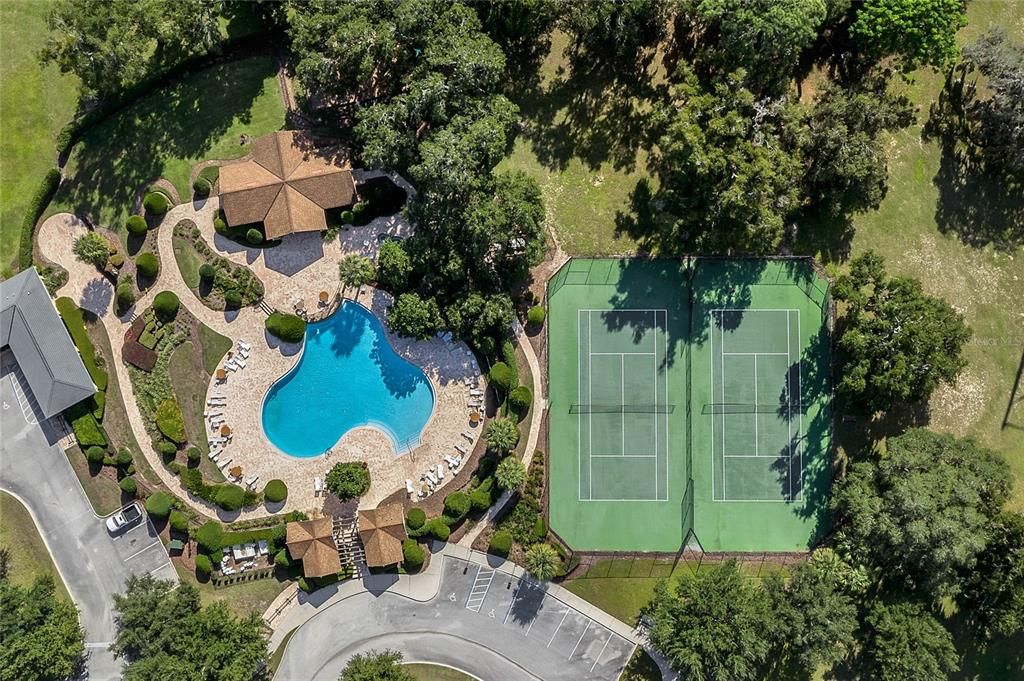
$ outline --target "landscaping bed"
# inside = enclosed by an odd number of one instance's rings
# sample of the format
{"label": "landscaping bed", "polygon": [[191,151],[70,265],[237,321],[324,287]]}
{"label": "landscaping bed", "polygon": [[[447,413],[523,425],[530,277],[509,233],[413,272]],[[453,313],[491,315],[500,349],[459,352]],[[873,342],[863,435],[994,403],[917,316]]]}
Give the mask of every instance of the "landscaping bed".
{"label": "landscaping bed", "polygon": [[190,220],[183,220],[174,226],[173,239],[175,259],[186,284],[208,308],[219,311],[253,305],[264,296],[264,284],[246,267],[234,263],[216,254],[203,239],[197,226]]}

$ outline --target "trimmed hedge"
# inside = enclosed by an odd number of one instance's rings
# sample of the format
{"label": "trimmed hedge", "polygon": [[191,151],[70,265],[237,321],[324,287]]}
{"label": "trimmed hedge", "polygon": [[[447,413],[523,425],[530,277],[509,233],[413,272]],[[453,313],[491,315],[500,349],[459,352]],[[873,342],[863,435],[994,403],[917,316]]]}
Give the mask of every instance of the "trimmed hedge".
{"label": "trimmed hedge", "polygon": [[413,539],[407,539],[403,541],[403,560],[405,569],[409,572],[416,572],[421,568],[425,560],[425,553],[423,549],[417,541]]}
{"label": "trimmed hedge", "polygon": [[167,320],[173,319],[177,314],[180,304],[178,296],[173,291],[162,291],[155,296],[152,306],[154,310],[162,319]]}
{"label": "trimmed hedge", "polygon": [[528,324],[536,326],[543,324],[546,317],[546,312],[543,306],[539,305],[535,305],[528,310],[527,319]]}
{"label": "trimmed hedge", "polygon": [[299,342],[303,339],[306,328],[306,322],[298,316],[285,313],[275,312],[266,319],[265,326],[270,333],[281,340],[287,342],[295,343]]}
{"label": "trimmed hedge", "polygon": [[530,390],[527,386],[518,386],[509,393],[508,400],[509,405],[516,413],[524,414],[529,408],[532,402],[532,394]]}
{"label": "trimmed hedge", "polygon": [[162,215],[166,213],[170,206],[170,198],[164,193],[156,189],[152,189],[148,191],[143,200],[143,206],[148,213],[155,215]]}
{"label": "trimmed hedge", "polygon": [[176,454],[178,447],[174,443],[164,440],[163,440],[155,445],[156,450],[164,457],[170,457]]}
{"label": "trimmed hedge", "polygon": [[190,446],[187,451],[187,459],[190,464],[197,465],[201,462],[202,457],[202,453],[200,449],[195,446]]}
{"label": "trimmed hedge", "polygon": [[116,289],[116,295],[118,306],[122,308],[127,308],[134,304],[136,300],[135,292],[130,282],[126,280],[119,283]]}
{"label": "trimmed hedge", "polygon": [[180,511],[176,510],[171,512],[169,519],[169,524],[171,529],[176,532],[187,532],[189,523],[188,522],[188,517]]}
{"label": "trimmed hedge", "polygon": [[214,495],[214,503],[223,509],[229,511],[235,511],[241,509],[246,502],[245,491],[242,487],[232,484],[219,485]]}
{"label": "trimmed hedge", "polygon": [[121,491],[125,494],[133,496],[137,493],[138,488],[135,479],[131,476],[127,476],[122,478],[119,484]]}
{"label": "trimmed hedge", "polygon": [[212,192],[213,186],[207,179],[198,176],[192,185],[194,195],[200,197],[206,197]]}
{"label": "trimmed hedge", "polygon": [[201,279],[206,280],[211,280],[215,277],[216,271],[212,265],[208,263],[203,263],[199,268],[199,275]]}
{"label": "trimmed hedge", "polygon": [[534,540],[539,541],[544,540],[547,536],[547,526],[543,515],[538,515],[534,523],[531,535]]}
{"label": "trimmed hedge", "polygon": [[286,569],[293,565],[286,548],[278,551],[274,558],[274,563],[276,567]]}
{"label": "trimmed hedge", "polygon": [[246,231],[246,239],[250,244],[258,245],[262,243],[264,239],[262,234],[257,228],[251,228]]}
{"label": "trimmed hedge", "polygon": [[140,215],[132,215],[127,220],[125,224],[127,231],[131,234],[140,236],[145,234],[148,230],[148,225],[144,217]]}
{"label": "trimmed hedge", "polygon": [[158,258],[154,253],[149,252],[145,252],[136,257],[136,267],[138,272],[143,276],[151,279],[156,278],[159,273],[160,267],[160,262]]}
{"label": "trimmed hedge", "polygon": [[197,554],[195,558],[196,575],[203,577],[208,576],[212,571],[212,563],[208,555],[202,554]]}
{"label": "trimmed hedge", "polygon": [[133,460],[132,454],[130,450],[124,447],[119,449],[115,458],[115,462],[118,467],[127,467],[132,464]]}
{"label": "trimmed hedge", "polygon": [[283,502],[287,498],[288,492],[286,484],[281,479],[273,479],[267,483],[264,489],[264,497],[268,502],[275,503]]}
{"label": "trimmed hedge", "polygon": [[223,295],[225,303],[225,307],[229,309],[237,309],[243,306],[243,295],[236,290],[232,289],[231,290],[225,291]]}
{"label": "trimmed hedge", "polygon": [[421,529],[426,521],[426,515],[422,508],[418,507],[411,507],[406,514],[406,523],[409,528],[413,530],[417,530]]}
{"label": "trimmed hedge", "polygon": [[472,510],[477,511],[485,511],[492,505],[492,497],[489,490],[479,488],[472,491],[469,496]]}
{"label": "trimmed hedge", "polygon": [[450,527],[444,522],[442,518],[435,518],[425,525],[425,528],[429,528],[429,533],[433,535],[435,538],[441,541],[447,541],[450,535]]}
{"label": "trimmed hedge", "polygon": [[83,312],[70,298],[62,297],[57,300],[55,304],[60,315],[63,320],[93,382],[99,391],[106,391],[108,380],[108,373],[98,367],[95,348],[85,328]]}
{"label": "trimmed hedge", "polygon": [[509,531],[503,529],[495,532],[491,539],[488,550],[490,553],[504,557],[508,556],[512,548],[513,538]]}
{"label": "trimmed hedge", "polygon": [[370,476],[367,466],[360,462],[336,463],[325,477],[325,488],[343,501],[359,497],[366,493],[370,485]]}
{"label": "trimmed hedge", "polygon": [[64,415],[69,421],[80,446],[85,447],[93,446],[106,447],[108,443],[107,437],[92,412],[90,400],[85,400],[65,410]]}
{"label": "trimmed hedge", "polygon": [[469,513],[471,506],[470,498],[465,492],[457,491],[445,496],[444,503],[445,514],[449,523],[452,524],[459,522]]}
{"label": "trimmed hedge", "polygon": [[33,249],[34,231],[37,223],[56,192],[61,180],[60,170],[52,167],[47,173],[28,205],[22,225],[21,236],[19,244],[19,269],[26,269],[33,265]]}
{"label": "trimmed hedge", "polygon": [[156,410],[155,415],[156,424],[159,431],[169,440],[178,444],[184,444],[187,440],[187,435],[185,429],[182,412],[176,401],[172,398],[166,400],[159,405]]}
{"label": "trimmed hedge", "polygon": [[147,498],[145,507],[148,514],[157,518],[164,518],[169,515],[173,506],[174,500],[169,494],[158,490]]}
{"label": "trimmed hedge", "polygon": [[489,372],[489,380],[496,388],[505,393],[512,389],[517,381],[517,377],[511,367],[507,364],[503,362],[496,362],[491,368]]}
{"label": "trimmed hedge", "polygon": [[211,520],[203,524],[197,531],[195,535],[195,539],[199,546],[200,551],[211,553],[222,548],[223,544],[223,530],[220,523]]}
{"label": "trimmed hedge", "polygon": [[84,452],[86,459],[91,465],[102,465],[106,456],[106,452],[104,448],[99,446],[90,446]]}

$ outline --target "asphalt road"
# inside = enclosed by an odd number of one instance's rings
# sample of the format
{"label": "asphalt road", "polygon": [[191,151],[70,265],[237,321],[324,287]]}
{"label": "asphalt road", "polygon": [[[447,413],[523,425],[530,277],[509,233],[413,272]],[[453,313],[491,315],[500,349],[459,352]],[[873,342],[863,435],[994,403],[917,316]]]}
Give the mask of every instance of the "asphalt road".
{"label": "asphalt road", "polygon": [[350,658],[360,652],[390,648],[402,652],[406,660],[449,664],[486,681],[577,681],[581,680],[612,681],[618,678],[633,652],[635,645],[549,594],[543,586],[446,555],[438,595],[424,604],[390,592],[375,594],[367,591],[332,604],[303,624],[291,637],[274,681],[335,681]]}
{"label": "asphalt road", "polygon": [[111,681],[120,678],[121,663],[107,649],[116,634],[112,596],[122,591],[129,574],[151,573],[160,578],[177,580],[177,575],[149,519],[114,538],[106,530],[103,519],[96,516],[64,453],[57,444],[57,436],[39,414],[29,391],[18,388],[20,372],[11,369],[9,353],[4,352],[4,369],[0,373],[0,488],[16,496],[29,510],[80,613],[81,624],[86,628],[87,669],[89,681]]}

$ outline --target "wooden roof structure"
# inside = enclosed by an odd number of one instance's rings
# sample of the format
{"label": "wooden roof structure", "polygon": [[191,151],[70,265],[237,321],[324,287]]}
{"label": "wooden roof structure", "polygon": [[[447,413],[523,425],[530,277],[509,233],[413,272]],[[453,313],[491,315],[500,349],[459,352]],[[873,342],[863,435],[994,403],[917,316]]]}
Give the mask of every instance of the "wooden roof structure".
{"label": "wooden roof structure", "polygon": [[386,567],[403,561],[402,541],[407,538],[402,505],[394,502],[371,510],[358,512],[358,533],[364,547],[367,565],[371,567]]}
{"label": "wooden roof structure", "polygon": [[286,546],[292,559],[302,561],[303,573],[306,577],[321,577],[337,573],[342,569],[337,546],[332,535],[333,523],[329,516],[306,521],[288,523],[286,527]]}
{"label": "wooden roof structure", "polygon": [[219,176],[221,204],[227,223],[232,226],[263,222],[266,239],[276,239],[295,232],[321,231],[327,228],[324,211],[353,205],[357,196],[348,157],[328,154],[315,146],[311,137],[298,131],[280,131],[253,140],[249,157],[221,166]]}

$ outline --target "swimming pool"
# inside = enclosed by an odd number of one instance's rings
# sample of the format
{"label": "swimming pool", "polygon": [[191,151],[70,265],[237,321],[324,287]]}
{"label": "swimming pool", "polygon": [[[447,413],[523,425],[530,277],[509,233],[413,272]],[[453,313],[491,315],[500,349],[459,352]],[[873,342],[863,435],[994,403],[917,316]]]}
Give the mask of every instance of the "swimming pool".
{"label": "swimming pool", "polygon": [[329,449],[349,430],[363,426],[376,427],[390,437],[399,454],[415,446],[433,411],[434,393],[423,371],[394,352],[381,324],[374,314],[357,303],[346,301],[335,314],[323,321],[308,325],[303,353],[297,365],[269,388],[263,403],[262,420],[265,435],[282,452],[297,457],[317,456]]}

